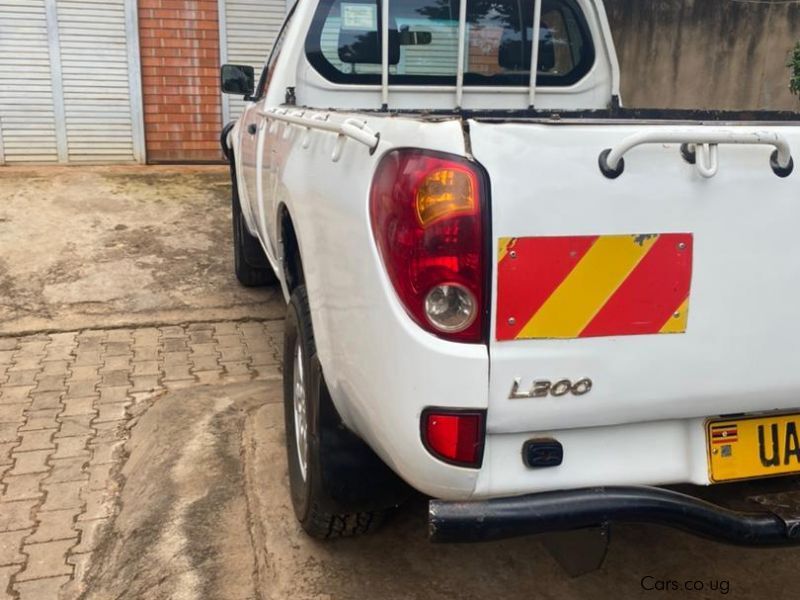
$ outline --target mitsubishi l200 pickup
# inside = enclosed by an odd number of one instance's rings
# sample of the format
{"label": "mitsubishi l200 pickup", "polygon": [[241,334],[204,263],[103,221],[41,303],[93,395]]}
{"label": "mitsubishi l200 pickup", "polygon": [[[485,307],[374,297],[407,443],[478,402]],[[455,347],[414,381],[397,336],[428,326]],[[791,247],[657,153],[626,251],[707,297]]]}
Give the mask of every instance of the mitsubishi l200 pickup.
{"label": "mitsubishi l200 pickup", "polygon": [[793,113],[739,113],[625,109],[620,101],[620,69],[601,0],[302,0],[292,8],[257,81],[252,66],[223,65],[221,88],[246,99],[243,115],[222,131],[222,148],[231,165],[236,276],[246,286],[278,284],[288,304],[283,357],[287,448],[293,508],[304,530],[319,539],[367,532],[413,488],[429,497],[429,532],[433,541],[485,541],[514,535],[601,529],[616,521],[653,521],[733,544],[774,545],[800,543],[800,436],[800,190],[791,152],[800,146],[800,128]]}

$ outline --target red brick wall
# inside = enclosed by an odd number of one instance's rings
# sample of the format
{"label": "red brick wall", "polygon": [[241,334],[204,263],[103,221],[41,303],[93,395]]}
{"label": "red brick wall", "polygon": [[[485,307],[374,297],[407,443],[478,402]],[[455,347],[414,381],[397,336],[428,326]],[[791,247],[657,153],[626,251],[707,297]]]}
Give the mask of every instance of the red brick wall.
{"label": "red brick wall", "polygon": [[138,11],[142,69],[142,83],[146,146],[148,162],[190,162],[217,161],[222,159],[218,138],[221,127],[221,114],[219,80],[219,45],[217,0],[138,0]]}

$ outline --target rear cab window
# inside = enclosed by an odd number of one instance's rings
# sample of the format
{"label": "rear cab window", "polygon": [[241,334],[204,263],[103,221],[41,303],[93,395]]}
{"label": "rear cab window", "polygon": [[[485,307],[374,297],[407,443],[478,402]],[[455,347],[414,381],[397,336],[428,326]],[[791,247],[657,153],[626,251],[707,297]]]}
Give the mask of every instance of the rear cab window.
{"label": "rear cab window", "polygon": [[[455,85],[458,57],[458,28],[459,0],[393,0],[389,4],[389,83],[396,85]],[[472,0],[467,5],[467,20],[464,63],[464,84],[470,86],[528,86],[530,77],[534,3],[529,0]],[[323,77],[334,83],[379,85],[381,69],[381,3],[374,0],[321,0],[306,40],[306,52],[309,62]],[[537,76],[537,86],[563,87],[576,83],[592,69],[595,53],[584,15],[574,0],[544,0],[542,9]]]}

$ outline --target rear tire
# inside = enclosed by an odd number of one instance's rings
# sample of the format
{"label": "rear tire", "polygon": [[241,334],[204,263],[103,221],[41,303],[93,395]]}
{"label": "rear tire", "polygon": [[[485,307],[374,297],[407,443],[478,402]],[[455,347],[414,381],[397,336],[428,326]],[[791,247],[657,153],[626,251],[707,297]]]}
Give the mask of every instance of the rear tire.
{"label": "rear tire", "polygon": [[249,233],[241,208],[234,164],[231,160],[232,200],[232,216],[235,274],[241,284],[248,287],[257,287],[271,285],[278,281],[270,265],[259,240]]}
{"label": "rear tire", "polygon": [[293,291],[287,312],[284,342],[284,401],[287,451],[292,504],[296,516],[305,532],[318,540],[359,535],[373,531],[381,524],[388,508],[398,505],[404,499],[407,488],[382,462],[367,445],[344,427],[331,401],[317,356],[306,288],[302,284]]}

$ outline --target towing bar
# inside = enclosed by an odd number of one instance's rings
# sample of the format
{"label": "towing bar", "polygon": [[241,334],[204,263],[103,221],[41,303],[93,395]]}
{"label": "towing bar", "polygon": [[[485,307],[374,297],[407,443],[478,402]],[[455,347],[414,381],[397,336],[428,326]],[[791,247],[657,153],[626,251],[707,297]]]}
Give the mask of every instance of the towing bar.
{"label": "towing bar", "polygon": [[432,542],[466,542],[489,541],[534,534],[574,530],[606,525],[615,522],[651,523],[671,526],[699,536],[735,545],[760,546],[800,545],[800,518],[781,510],[776,512],[764,511],[745,512],[728,509],[680,492],[654,487],[599,487],[575,490],[548,492],[530,495],[473,502],[456,502],[431,500],[429,504],[429,537]]}

